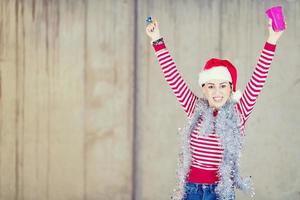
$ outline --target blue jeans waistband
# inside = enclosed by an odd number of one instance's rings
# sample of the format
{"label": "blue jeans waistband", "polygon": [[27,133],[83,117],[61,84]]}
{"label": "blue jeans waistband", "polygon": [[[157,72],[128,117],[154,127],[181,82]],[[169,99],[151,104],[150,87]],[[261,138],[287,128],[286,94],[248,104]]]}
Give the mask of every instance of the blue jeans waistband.
{"label": "blue jeans waistband", "polygon": [[196,190],[202,189],[203,190],[207,190],[207,189],[211,191],[214,191],[215,187],[216,189],[217,184],[205,184],[197,183],[187,182],[186,185],[187,186],[190,188],[192,188]]}

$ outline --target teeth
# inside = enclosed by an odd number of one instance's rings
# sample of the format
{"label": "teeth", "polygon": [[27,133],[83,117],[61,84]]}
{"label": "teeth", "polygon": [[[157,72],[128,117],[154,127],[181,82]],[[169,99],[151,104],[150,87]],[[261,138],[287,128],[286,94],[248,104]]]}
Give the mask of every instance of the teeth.
{"label": "teeth", "polygon": [[214,97],[213,99],[216,101],[220,101],[224,98],[222,97]]}

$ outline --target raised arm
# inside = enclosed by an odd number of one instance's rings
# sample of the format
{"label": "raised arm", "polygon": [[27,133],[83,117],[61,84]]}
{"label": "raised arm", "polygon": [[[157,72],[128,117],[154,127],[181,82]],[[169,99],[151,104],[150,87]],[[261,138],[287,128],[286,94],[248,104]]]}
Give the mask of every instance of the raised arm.
{"label": "raised arm", "polygon": [[160,35],[157,21],[155,21],[146,27],[146,32],[151,39],[151,42],[155,51],[155,54],[161,67],[162,71],[164,75],[165,79],[173,91],[177,99],[188,116],[190,116],[194,109],[196,101],[198,98],[189,88],[187,84],[183,79],[180,74],[173,59],[168,50],[163,40]]}
{"label": "raised arm", "polygon": [[244,123],[247,121],[253,109],[259,95],[266,81],[271,64],[272,61],[275,53],[276,45],[277,42],[283,32],[283,31],[278,32],[274,32],[271,26],[272,22],[270,18],[269,23],[269,36],[260,55],[257,63],[253,73],[248,83],[247,84],[242,96],[239,102],[238,103],[238,107],[240,110],[242,114],[242,118]]}

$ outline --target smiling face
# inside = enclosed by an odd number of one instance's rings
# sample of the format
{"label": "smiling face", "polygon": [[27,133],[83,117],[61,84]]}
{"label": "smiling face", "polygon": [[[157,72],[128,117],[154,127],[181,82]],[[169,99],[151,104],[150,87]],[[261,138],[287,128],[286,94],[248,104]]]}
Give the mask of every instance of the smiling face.
{"label": "smiling face", "polygon": [[227,101],[230,98],[232,90],[232,87],[230,82],[222,80],[213,79],[208,81],[203,85],[202,86],[202,90],[205,96],[209,103],[209,106],[214,108],[217,109],[221,108]]}

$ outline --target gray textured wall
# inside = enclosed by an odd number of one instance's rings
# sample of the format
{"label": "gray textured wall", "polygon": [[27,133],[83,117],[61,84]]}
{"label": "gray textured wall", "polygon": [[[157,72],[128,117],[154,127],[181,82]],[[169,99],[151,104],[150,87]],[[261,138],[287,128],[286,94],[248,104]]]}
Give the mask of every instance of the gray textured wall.
{"label": "gray textured wall", "polygon": [[[256,199],[293,200],[300,199],[300,159],[299,154],[300,134],[299,106],[300,64],[300,0],[283,1],[237,0],[171,0],[165,1],[121,0],[2,0],[0,4],[0,194],[0,200],[63,200],[134,199],[138,200],[169,199],[175,184],[175,173],[177,165],[177,154],[179,149],[177,131],[186,122],[184,113],[164,79],[145,32],[145,17],[151,14],[159,20],[161,31],[182,75],[194,92],[201,96],[197,81],[197,75],[205,61],[213,56],[229,59],[239,68],[238,86],[242,91],[251,74],[267,36],[267,20],[264,13],[265,9],[278,3],[283,4],[288,28],[279,42],[267,83],[248,122],[246,142],[241,163],[243,175],[252,175],[255,183]],[[238,191],[238,199],[251,199]]]}

